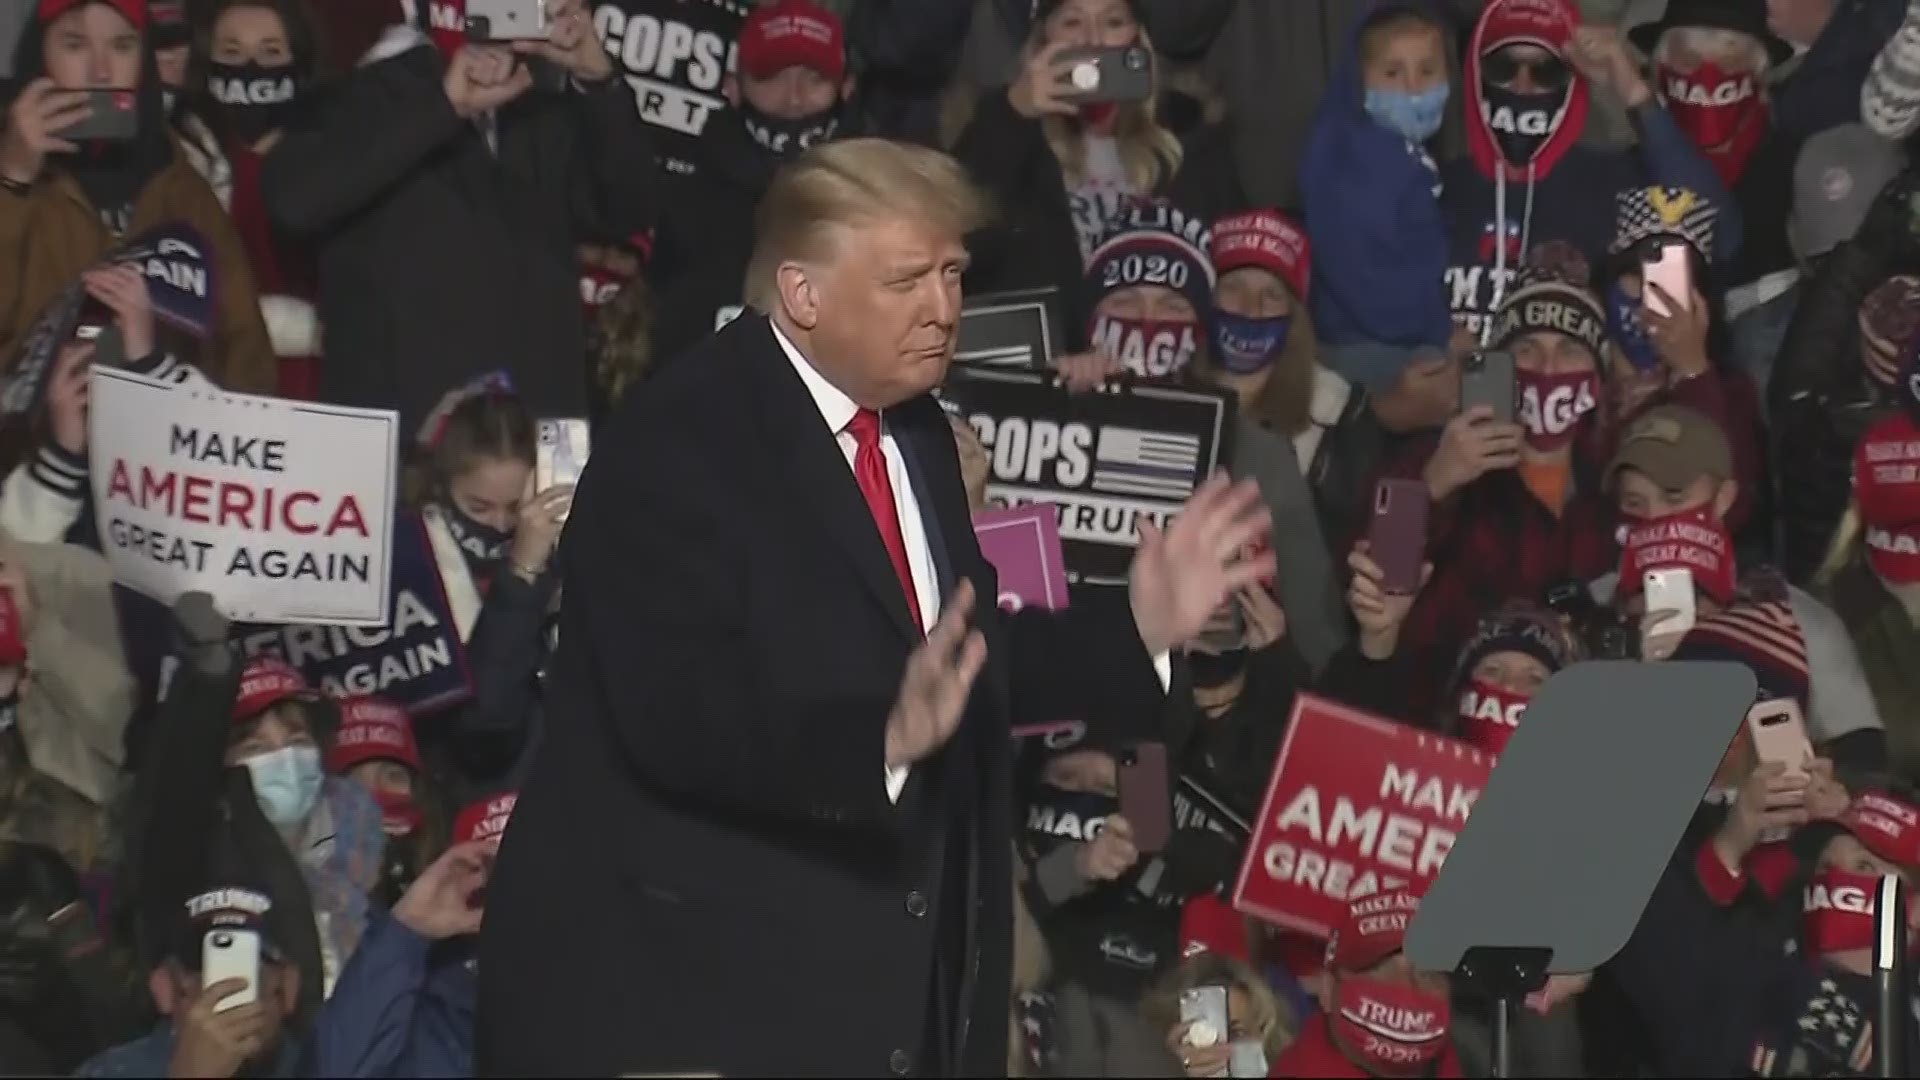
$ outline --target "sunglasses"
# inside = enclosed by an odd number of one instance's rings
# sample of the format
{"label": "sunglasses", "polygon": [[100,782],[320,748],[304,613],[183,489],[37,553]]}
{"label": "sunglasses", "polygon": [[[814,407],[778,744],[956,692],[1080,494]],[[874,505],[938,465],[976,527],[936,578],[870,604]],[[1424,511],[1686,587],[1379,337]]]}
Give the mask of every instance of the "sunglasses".
{"label": "sunglasses", "polygon": [[1543,91],[1561,90],[1567,87],[1572,77],[1572,72],[1568,65],[1559,58],[1530,49],[1524,52],[1511,48],[1504,48],[1486,56],[1482,65],[1483,77],[1491,83],[1502,86],[1509,86],[1518,80],[1522,71],[1528,71],[1533,85]]}

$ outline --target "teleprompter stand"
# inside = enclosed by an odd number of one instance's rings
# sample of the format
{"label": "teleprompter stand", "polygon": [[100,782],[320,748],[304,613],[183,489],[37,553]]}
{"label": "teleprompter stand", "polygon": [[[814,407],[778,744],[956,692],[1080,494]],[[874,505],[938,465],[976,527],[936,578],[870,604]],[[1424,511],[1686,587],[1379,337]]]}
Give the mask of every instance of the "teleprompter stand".
{"label": "teleprompter stand", "polygon": [[1545,985],[1547,975],[1592,972],[1623,948],[1755,696],[1755,676],[1742,664],[1590,662],[1559,672],[1536,694],[1409,928],[1405,951],[1417,970],[1453,972],[1458,984],[1494,1004],[1494,1076],[1512,1076],[1511,1022],[1527,995]]}

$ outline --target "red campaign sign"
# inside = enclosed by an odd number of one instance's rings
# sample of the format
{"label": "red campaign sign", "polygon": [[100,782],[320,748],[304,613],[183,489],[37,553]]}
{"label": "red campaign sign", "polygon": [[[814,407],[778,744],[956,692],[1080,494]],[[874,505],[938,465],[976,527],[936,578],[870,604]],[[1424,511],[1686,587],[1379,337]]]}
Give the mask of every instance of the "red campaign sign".
{"label": "red campaign sign", "polygon": [[1282,927],[1321,937],[1329,937],[1353,899],[1406,886],[1421,892],[1436,876],[1494,766],[1495,758],[1458,740],[1414,729],[1308,694],[1299,694],[1231,897],[1236,909]]}
{"label": "red campaign sign", "polygon": [[1057,523],[1057,509],[1051,504],[1032,504],[1011,509],[982,511],[973,516],[974,529],[982,553],[995,568],[999,579],[998,608],[1014,613],[1027,606],[1056,611],[1068,607],[1068,587],[1063,550]]}

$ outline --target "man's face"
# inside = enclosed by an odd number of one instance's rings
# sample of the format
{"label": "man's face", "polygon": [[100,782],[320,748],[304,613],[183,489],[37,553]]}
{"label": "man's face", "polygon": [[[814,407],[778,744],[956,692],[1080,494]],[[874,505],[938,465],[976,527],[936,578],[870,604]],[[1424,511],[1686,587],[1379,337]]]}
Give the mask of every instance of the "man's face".
{"label": "man's face", "polygon": [[293,63],[293,55],[285,28],[277,12],[268,7],[247,5],[230,8],[222,13],[212,29],[212,58],[219,63],[238,65],[256,63],[269,68],[289,66]]}
{"label": "man's face", "polygon": [[45,32],[47,75],[61,89],[135,89],[140,83],[142,41],[138,30],[114,9],[104,3],[88,3],[72,9],[48,25]]}
{"label": "man's face", "polygon": [[167,89],[177,91],[184,88],[190,51],[190,46],[180,45],[155,50],[156,69],[161,85]]}
{"label": "man's face", "polygon": [[1831,16],[1835,6],[1835,0],[1767,0],[1768,28],[1781,38],[1797,46],[1810,46],[1820,36]]}
{"label": "man's face", "polygon": [[1711,62],[1727,73],[1757,71],[1765,57],[1765,52],[1757,38],[1738,31],[1705,27],[1678,27],[1663,35],[1658,45],[1658,52],[1664,66],[1682,74],[1692,74],[1701,64]]}
{"label": "man's face", "polygon": [[1584,370],[1594,370],[1595,364],[1591,351],[1581,342],[1567,335],[1552,331],[1533,331],[1523,335],[1513,342],[1511,347],[1517,368],[1522,371],[1548,375],[1570,374]]}
{"label": "man's face", "polygon": [[1716,514],[1724,514],[1725,507],[1720,505],[1724,483],[1711,476],[1700,476],[1683,488],[1671,490],[1663,489],[1649,477],[1636,469],[1626,468],[1620,471],[1617,483],[1618,508],[1623,515],[1635,518],[1655,518],[1712,507]]}
{"label": "man's face", "polygon": [[808,67],[795,65],[785,68],[763,80],[744,74],[740,79],[741,92],[747,101],[761,113],[783,120],[799,120],[818,115],[833,107],[839,99],[841,88],[826,76]]}
{"label": "man's face", "polygon": [[802,292],[811,297],[815,359],[840,389],[866,408],[884,409],[929,391],[941,382],[953,356],[962,298],[961,281],[969,259],[960,237],[923,219],[892,215],[838,228],[822,261],[804,268]]}
{"label": "man's face", "polygon": [[1488,55],[1482,65],[1483,77],[1490,83],[1517,94],[1537,94],[1564,89],[1573,75],[1564,61],[1543,47],[1523,43],[1505,46]]}
{"label": "man's face", "polygon": [[1136,285],[1115,290],[1103,296],[1096,306],[1096,314],[1110,318],[1175,322],[1194,322],[1198,317],[1190,301],[1180,293],[1168,287],[1156,285]]}
{"label": "man's face", "polygon": [[1048,784],[1066,791],[1113,796],[1117,795],[1117,763],[1112,754],[1098,750],[1076,750],[1050,758],[1042,768],[1042,778]]}

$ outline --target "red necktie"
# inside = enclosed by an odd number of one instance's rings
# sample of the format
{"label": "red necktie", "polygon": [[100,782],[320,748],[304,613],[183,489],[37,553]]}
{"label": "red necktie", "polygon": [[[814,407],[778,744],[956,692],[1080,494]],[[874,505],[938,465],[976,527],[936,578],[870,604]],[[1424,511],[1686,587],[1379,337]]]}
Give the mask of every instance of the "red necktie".
{"label": "red necktie", "polygon": [[881,420],[878,412],[863,408],[856,412],[845,429],[856,439],[854,470],[857,483],[866,501],[900,582],[915,626],[924,629],[881,440]]}

